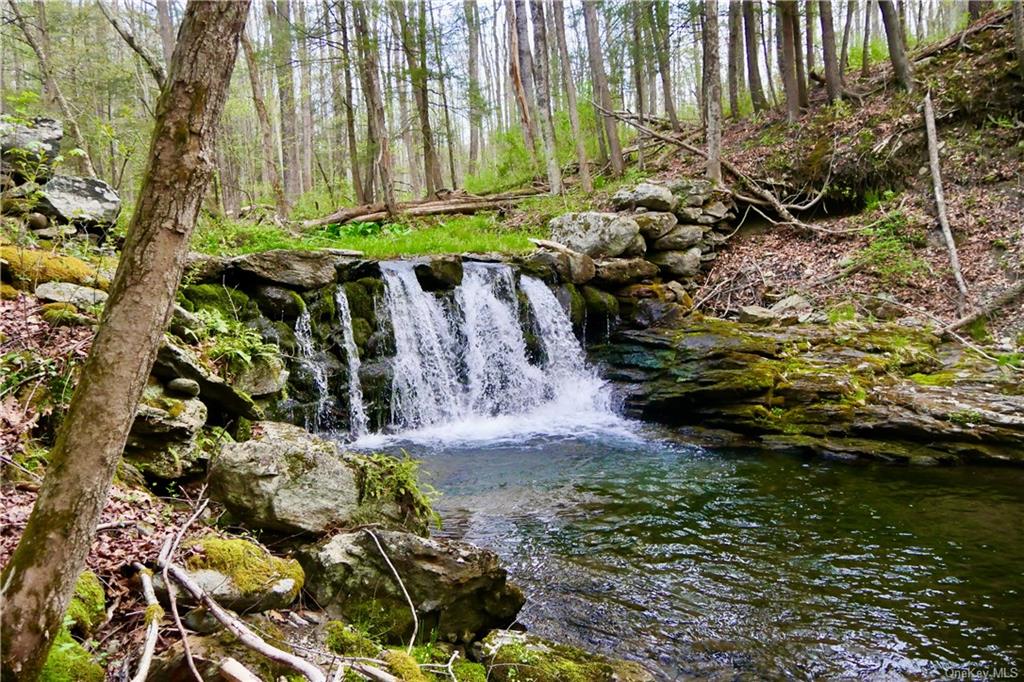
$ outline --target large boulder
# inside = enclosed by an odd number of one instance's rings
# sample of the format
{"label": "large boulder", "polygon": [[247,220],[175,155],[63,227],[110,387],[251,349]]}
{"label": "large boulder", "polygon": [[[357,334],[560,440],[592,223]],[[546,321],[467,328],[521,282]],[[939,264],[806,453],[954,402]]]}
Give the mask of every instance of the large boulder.
{"label": "large boulder", "polygon": [[581,213],[569,213],[555,218],[549,223],[552,233],[552,239],[575,251],[583,253],[593,258],[603,258],[619,256],[631,246],[639,233],[639,225],[630,217],[614,213],[585,212]]}
{"label": "large boulder", "polygon": [[45,282],[36,287],[35,292],[36,297],[42,301],[53,302],[70,303],[80,310],[87,310],[93,306],[105,303],[108,297],[107,293],[101,290],[82,286],[67,282]]}
{"label": "large boulder", "polygon": [[261,418],[262,413],[251,397],[227,383],[224,379],[208,370],[185,348],[169,341],[166,337],[160,348],[152,371],[155,376],[167,381],[179,378],[191,379],[200,385],[200,398],[210,407],[229,415],[255,419]]}
{"label": "large boulder", "polygon": [[714,190],[714,186],[711,181],[699,178],[681,178],[669,184],[668,188],[679,200],[680,207],[701,207],[711,196]]}
{"label": "large boulder", "polygon": [[166,392],[158,381],[150,379],[138,407],[124,450],[124,458],[141,471],[154,477],[167,480],[199,472],[202,450],[197,436],[207,420],[207,409],[203,402],[194,398],[175,397]]}
{"label": "large boulder", "polygon": [[653,682],[657,678],[636,662],[613,659],[587,652],[574,646],[551,642],[525,632],[506,630],[495,630],[473,646],[471,651],[472,657],[488,666],[488,679],[497,682],[516,682],[524,679],[533,682],[564,682],[568,680],[585,680],[589,682]]}
{"label": "large boulder", "polygon": [[654,211],[673,211],[678,204],[678,199],[669,188],[654,183],[642,182],[632,189],[623,188],[617,191],[612,198],[612,203],[617,209],[644,208]]}
{"label": "large boulder", "polygon": [[562,281],[578,285],[588,282],[595,276],[595,262],[590,256],[568,249],[553,249],[541,248],[528,256],[522,263],[522,268],[525,273],[537,276],[550,282],[554,279],[547,273],[552,273]]}
{"label": "large boulder", "polygon": [[463,267],[461,259],[457,256],[446,255],[432,258],[423,263],[419,263],[414,266],[414,272],[423,290],[428,291],[441,291],[450,290],[461,284],[463,276]]}
{"label": "large boulder", "polygon": [[678,224],[678,218],[674,213],[668,212],[640,212],[631,216],[637,223],[644,238],[651,241],[656,240],[668,233],[673,228]]}
{"label": "large boulder", "polygon": [[666,275],[677,278],[688,278],[697,275],[701,267],[701,250],[695,247],[685,251],[660,251],[650,257],[651,262],[655,263]]}
{"label": "large boulder", "polygon": [[43,182],[50,177],[54,160],[59,154],[63,132],[61,122],[47,118],[36,118],[27,124],[2,117],[0,121],[0,174],[11,176],[17,179]]}
{"label": "large boulder", "polygon": [[525,601],[519,588],[507,582],[507,574],[493,552],[454,540],[427,538],[404,532],[376,530],[341,533],[301,551],[299,557],[307,576],[307,588],[321,607],[349,622],[370,622],[391,641],[405,641],[412,631],[412,617],[407,601],[384,555],[390,559],[416,608],[421,633],[431,633],[446,641],[468,643],[495,627],[506,627],[512,623]]}
{"label": "large boulder", "polygon": [[694,225],[678,225],[666,234],[652,243],[651,248],[652,251],[666,251],[685,250],[698,244],[703,237],[704,231],[701,227]]}
{"label": "large boulder", "polygon": [[596,279],[603,283],[613,285],[623,285],[655,277],[659,271],[659,266],[641,258],[610,258],[595,261],[596,269]]}
{"label": "large boulder", "polygon": [[80,225],[87,227],[105,228],[114,225],[120,212],[121,206],[120,198],[111,186],[102,180],[91,178],[82,178],[55,174],[40,190],[36,210],[56,222]]}
{"label": "large boulder", "polygon": [[337,266],[348,261],[348,257],[357,253],[355,252],[333,249],[315,250],[295,250],[277,249],[235,257],[229,263],[229,268],[265,281],[280,284],[302,290],[316,289],[334,283],[337,278]]}
{"label": "large boulder", "polygon": [[340,453],[336,444],[313,435],[295,425],[277,422],[259,422],[253,425],[253,437],[248,441],[226,444],[210,463],[211,497],[224,504],[231,513],[248,526],[285,533],[323,533],[330,529],[356,525],[380,518],[397,522],[401,520],[401,508],[391,500],[378,500],[371,504],[365,497],[363,486],[369,475],[366,468],[370,463],[355,456]]}

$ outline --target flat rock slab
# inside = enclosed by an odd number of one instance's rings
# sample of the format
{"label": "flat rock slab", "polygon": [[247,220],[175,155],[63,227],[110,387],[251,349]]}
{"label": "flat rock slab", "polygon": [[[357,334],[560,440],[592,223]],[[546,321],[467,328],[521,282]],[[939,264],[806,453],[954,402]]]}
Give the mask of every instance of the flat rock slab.
{"label": "flat rock slab", "polygon": [[93,306],[105,303],[108,297],[107,293],[101,290],[65,282],[46,282],[36,287],[35,292],[36,297],[43,301],[70,303],[80,310],[86,310]]}

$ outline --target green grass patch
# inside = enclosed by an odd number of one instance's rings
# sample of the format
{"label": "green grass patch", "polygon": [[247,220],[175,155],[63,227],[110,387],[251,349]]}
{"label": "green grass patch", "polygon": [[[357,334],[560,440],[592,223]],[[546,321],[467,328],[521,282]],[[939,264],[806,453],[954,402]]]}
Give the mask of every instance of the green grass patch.
{"label": "green grass patch", "polygon": [[297,235],[270,224],[258,224],[222,219],[207,218],[199,224],[191,244],[197,251],[219,255],[237,255],[275,249],[314,249],[331,248],[359,250],[371,258],[387,258],[416,255],[431,255],[468,252],[489,252],[516,253],[530,251],[533,247],[528,238],[547,236],[547,227],[541,224],[511,228],[503,225],[495,213],[483,213],[470,216],[459,216],[381,225],[374,223],[354,223],[343,225],[329,225]]}

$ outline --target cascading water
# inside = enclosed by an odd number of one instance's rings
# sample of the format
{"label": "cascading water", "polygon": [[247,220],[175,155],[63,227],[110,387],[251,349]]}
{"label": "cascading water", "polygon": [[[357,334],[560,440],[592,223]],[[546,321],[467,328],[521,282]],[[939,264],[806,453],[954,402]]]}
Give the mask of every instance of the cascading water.
{"label": "cascading water", "polygon": [[354,336],[350,306],[344,288],[339,286],[336,293],[336,305],[342,330],[348,370],[350,435],[357,438],[367,433],[368,427],[368,420],[364,404],[359,374],[361,364],[358,349]]}
{"label": "cascading water", "polygon": [[[326,367],[319,361],[314,347],[310,314],[304,305],[295,326],[295,335],[300,355],[300,360],[309,368],[313,382],[313,386],[316,393],[316,403],[313,413],[306,416],[306,428],[316,432],[327,426],[329,402],[328,383]],[[349,324],[349,333],[351,333],[351,324]]]}
{"label": "cascading water", "polygon": [[527,299],[544,359],[532,363],[519,309],[515,275],[507,265],[466,263],[462,282],[448,301],[422,289],[410,262],[381,263],[385,285],[384,304],[393,329],[395,348],[390,429],[405,437],[453,440],[485,440],[514,438],[549,430],[566,432],[599,424],[621,424],[611,411],[604,383],[589,369],[567,315],[547,285],[539,280],[523,276],[520,286]]}

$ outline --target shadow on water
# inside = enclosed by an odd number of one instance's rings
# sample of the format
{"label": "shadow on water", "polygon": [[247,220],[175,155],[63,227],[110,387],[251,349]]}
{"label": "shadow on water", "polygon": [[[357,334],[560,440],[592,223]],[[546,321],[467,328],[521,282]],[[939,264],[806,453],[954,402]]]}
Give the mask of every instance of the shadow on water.
{"label": "shadow on water", "polygon": [[567,437],[536,436],[526,442],[396,443],[424,460],[425,478],[444,494],[438,505],[446,524],[440,535],[464,539],[497,551],[530,598],[520,620],[533,631],[650,664],[668,679],[693,674],[721,679],[869,677],[879,679],[929,679],[961,671],[1024,669],[1024,471],[980,468],[908,468],[809,461],[776,454],[755,455],[718,452],[662,441],[654,431],[635,435],[612,431],[604,434]]}

